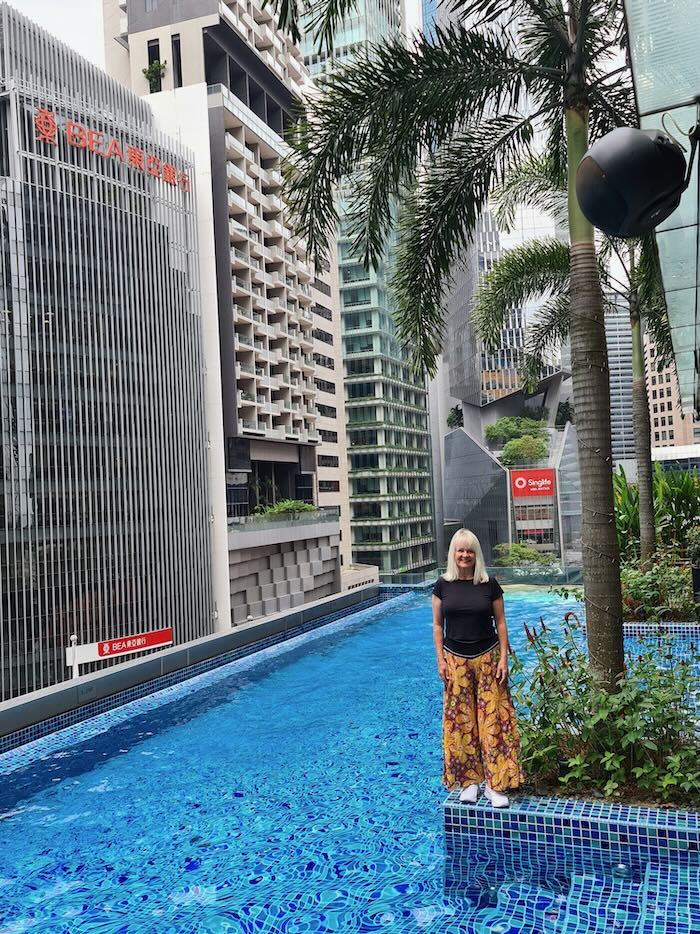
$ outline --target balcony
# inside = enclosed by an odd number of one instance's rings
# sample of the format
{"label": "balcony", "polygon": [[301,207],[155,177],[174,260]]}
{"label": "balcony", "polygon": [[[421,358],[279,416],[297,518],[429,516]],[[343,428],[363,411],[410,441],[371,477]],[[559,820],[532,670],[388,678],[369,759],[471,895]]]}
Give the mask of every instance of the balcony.
{"label": "balcony", "polygon": [[245,153],[245,147],[243,142],[239,140],[231,133],[227,131],[225,138],[225,143],[227,151],[236,153],[242,157]]}
{"label": "balcony", "polygon": [[229,190],[228,197],[228,202],[229,210],[236,212],[248,212],[248,206],[245,200],[234,192]]}
{"label": "balcony", "polygon": [[248,256],[241,250],[237,248],[231,248],[230,255],[232,266],[240,266],[247,267],[250,261]]}
{"label": "balcony", "polygon": [[243,240],[247,240],[248,236],[247,228],[242,224],[230,217],[229,222],[229,234],[232,239]]}
{"label": "balcony", "polygon": [[245,173],[231,162],[227,162],[226,169],[228,182],[232,184],[245,184]]}

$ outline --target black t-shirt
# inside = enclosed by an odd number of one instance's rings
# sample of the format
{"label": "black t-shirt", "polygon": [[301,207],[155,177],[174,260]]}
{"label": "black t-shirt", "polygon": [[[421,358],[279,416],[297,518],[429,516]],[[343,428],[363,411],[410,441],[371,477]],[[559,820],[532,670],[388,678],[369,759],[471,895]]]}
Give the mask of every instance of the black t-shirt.
{"label": "black t-shirt", "polygon": [[494,576],[484,583],[475,584],[473,580],[461,580],[447,581],[440,577],[435,584],[432,593],[442,601],[443,620],[445,624],[444,647],[454,654],[464,657],[473,658],[485,653],[498,644],[493,615],[493,601],[502,596],[503,590]]}

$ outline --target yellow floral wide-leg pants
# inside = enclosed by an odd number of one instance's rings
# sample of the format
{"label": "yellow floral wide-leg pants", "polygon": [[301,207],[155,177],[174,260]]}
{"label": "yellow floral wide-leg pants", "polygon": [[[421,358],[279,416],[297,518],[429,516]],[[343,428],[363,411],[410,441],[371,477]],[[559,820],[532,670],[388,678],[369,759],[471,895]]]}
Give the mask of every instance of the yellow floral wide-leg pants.
{"label": "yellow floral wide-leg pants", "polygon": [[496,648],[474,659],[462,658],[444,650],[447,667],[443,714],[443,745],[444,759],[443,784],[450,790],[486,780],[495,792],[516,788],[524,781],[520,760],[520,745],[514,708],[507,683],[499,683],[496,679],[496,671],[501,649]]}

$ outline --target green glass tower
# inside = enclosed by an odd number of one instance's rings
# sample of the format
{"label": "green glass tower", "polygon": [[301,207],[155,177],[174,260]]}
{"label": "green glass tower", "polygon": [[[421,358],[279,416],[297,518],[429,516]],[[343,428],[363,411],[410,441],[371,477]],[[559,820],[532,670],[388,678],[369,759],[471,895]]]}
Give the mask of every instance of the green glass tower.
{"label": "green glass tower", "polygon": [[[338,235],[338,278],[340,291],[348,441],[353,561],[377,565],[384,577],[435,567],[436,555],[432,479],[432,461],[426,385],[412,374],[394,330],[391,291],[389,287],[391,249],[387,251],[388,260],[368,272],[353,254],[351,236],[341,208]],[[321,73],[330,64],[344,61],[380,39],[401,33],[401,8],[398,2],[379,0],[358,0],[357,7],[336,36],[333,60],[315,49],[310,39],[301,47],[312,75]]]}

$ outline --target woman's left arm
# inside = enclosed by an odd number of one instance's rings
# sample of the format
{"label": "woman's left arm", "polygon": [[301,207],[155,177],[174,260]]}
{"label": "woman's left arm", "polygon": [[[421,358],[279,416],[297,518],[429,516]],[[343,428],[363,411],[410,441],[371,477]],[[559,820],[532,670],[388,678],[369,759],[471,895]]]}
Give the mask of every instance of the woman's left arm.
{"label": "woman's left arm", "polygon": [[500,656],[496,671],[496,681],[503,682],[507,681],[508,675],[508,664],[509,644],[508,633],[505,615],[503,595],[493,601],[493,613],[496,625],[500,649]]}

